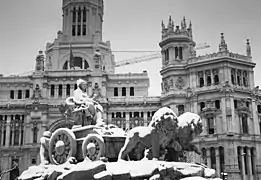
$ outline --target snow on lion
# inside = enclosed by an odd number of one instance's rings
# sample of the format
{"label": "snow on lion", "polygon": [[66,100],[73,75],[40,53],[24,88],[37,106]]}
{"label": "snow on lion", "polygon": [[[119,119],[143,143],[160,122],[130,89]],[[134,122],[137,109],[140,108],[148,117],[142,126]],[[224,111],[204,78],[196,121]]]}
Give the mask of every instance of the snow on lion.
{"label": "snow on lion", "polygon": [[[178,120],[178,126],[181,127],[188,126],[186,125],[190,124],[193,120],[196,125],[198,122],[202,122],[200,116],[194,113],[188,112],[186,112],[184,113],[177,118]],[[193,128],[193,125],[192,126]]]}

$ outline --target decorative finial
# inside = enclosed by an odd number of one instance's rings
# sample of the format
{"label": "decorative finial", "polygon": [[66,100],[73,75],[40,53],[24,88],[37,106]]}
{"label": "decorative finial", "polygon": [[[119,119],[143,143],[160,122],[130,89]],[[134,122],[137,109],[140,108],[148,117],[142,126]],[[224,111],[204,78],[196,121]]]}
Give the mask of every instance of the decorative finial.
{"label": "decorative finial", "polygon": [[228,52],[227,44],[226,43],[224,37],[224,33],[221,33],[221,43],[219,45],[219,52]]}
{"label": "decorative finial", "polygon": [[184,15],[183,20],[184,29],[187,29],[186,19]]}
{"label": "decorative finial", "polygon": [[168,27],[171,27],[172,23],[171,15],[169,15],[169,18]]}
{"label": "decorative finial", "polygon": [[247,41],[246,44],[247,44],[246,51],[248,57],[251,57],[251,48],[250,44],[249,39],[245,40]]}
{"label": "decorative finial", "polygon": [[162,29],[163,31],[165,28],[165,26],[163,20],[162,21],[162,25],[161,23]]}

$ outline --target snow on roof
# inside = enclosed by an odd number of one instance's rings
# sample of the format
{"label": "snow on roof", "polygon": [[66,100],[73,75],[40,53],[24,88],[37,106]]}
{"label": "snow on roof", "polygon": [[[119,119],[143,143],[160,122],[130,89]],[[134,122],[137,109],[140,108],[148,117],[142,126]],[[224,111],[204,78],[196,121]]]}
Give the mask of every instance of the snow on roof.
{"label": "snow on roof", "polygon": [[194,113],[188,112],[186,112],[184,113],[178,117],[178,125],[179,127],[183,127],[186,126],[194,120],[195,125],[196,124],[200,121],[201,121],[200,116]]}

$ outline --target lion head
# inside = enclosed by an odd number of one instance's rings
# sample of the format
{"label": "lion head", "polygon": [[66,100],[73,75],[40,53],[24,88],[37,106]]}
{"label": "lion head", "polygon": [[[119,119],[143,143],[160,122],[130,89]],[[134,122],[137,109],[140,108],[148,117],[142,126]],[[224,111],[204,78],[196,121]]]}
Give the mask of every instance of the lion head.
{"label": "lion head", "polygon": [[152,120],[149,125],[149,127],[154,127],[158,132],[162,133],[166,136],[173,137],[173,133],[175,133],[178,125],[177,117],[175,113],[169,108],[168,107],[165,107],[161,108],[153,115]]}

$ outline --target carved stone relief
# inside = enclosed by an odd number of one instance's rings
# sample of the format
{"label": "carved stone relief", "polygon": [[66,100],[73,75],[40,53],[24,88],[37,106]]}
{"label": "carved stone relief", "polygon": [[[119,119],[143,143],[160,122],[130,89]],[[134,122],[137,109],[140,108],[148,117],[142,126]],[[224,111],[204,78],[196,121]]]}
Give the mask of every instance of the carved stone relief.
{"label": "carved stone relief", "polygon": [[180,77],[179,76],[175,84],[178,89],[182,89],[183,88],[185,84],[184,80]]}

